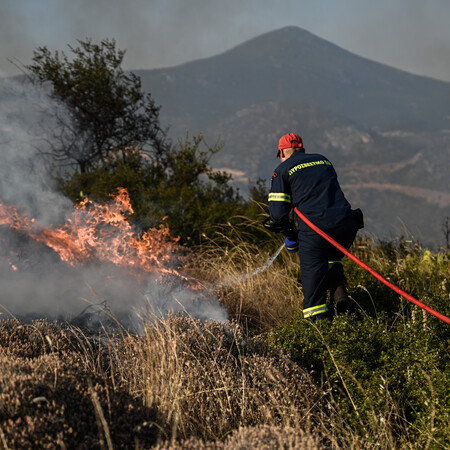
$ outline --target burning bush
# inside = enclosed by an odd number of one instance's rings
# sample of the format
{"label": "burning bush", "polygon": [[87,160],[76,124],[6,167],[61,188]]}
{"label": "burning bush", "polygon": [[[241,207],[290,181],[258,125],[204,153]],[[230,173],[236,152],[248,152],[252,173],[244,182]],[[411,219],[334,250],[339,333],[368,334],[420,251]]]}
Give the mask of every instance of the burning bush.
{"label": "burning bush", "polygon": [[26,234],[35,241],[44,243],[47,247],[53,249],[65,263],[71,266],[85,264],[91,261],[106,262],[122,267],[131,268],[145,272],[156,272],[165,273],[170,272],[166,267],[174,249],[174,243],[178,240],[170,238],[168,228],[161,224],[160,229],[153,228],[140,235],[133,228],[128,219],[133,212],[129,195],[126,189],[118,188],[116,194],[112,195],[109,203],[101,204],[90,202],[87,197],[78,205],[74,209],[66,224],[56,228],[42,226],[18,211],[17,207],[3,204],[0,200],[0,225],[4,225]]}

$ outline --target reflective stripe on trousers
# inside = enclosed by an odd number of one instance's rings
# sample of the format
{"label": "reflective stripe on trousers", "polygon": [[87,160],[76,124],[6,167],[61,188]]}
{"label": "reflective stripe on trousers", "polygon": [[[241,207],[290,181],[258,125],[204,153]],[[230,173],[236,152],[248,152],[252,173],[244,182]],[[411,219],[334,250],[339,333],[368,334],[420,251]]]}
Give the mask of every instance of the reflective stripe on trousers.
{"label": "reflective stripe on trousers", "polygon": [[326,304],[321,304],[323,305],[314,306],[303,310],[303,314],[304,318],[310,317],[318,314],[327,312],[328,310],[328,308]]}

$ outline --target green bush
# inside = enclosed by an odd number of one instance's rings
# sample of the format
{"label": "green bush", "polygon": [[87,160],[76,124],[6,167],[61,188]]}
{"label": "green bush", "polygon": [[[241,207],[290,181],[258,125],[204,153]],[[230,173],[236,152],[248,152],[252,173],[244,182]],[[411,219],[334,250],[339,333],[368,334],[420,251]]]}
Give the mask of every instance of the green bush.
{"label": "green bush", "polygon": [[[443,252],[433,253],[416,242],[406,241],[402,239],[397,243],[391,242],[374,245],[364,239],[360,239],[353,245],[352,250],[359,258],[393,284],[422,302],[448,316],[450,312],[450,304],[448,300],[450,295],[450,252]],[[402,314],[410,314],[412,310],[412,303],[403,299],[397,294],[351,260],[344,258],[344,266],[349,285],[350,294],[363,310],[375,317],[381,310],[391,315]]]}
{"label": "green bush", "polygon": [[[304,319],[300,312],[283,325],[273,330],[270,337],[271,344],[288,349],[300,364],[311,371],[316,380],[321,382],[328,393],[330,405],[334,406],[341,422],[365,439],[369,434],[374,442],[379,438],[381,433],[397,446],[414,444],[420,447],[430,445],[434,448],[441,448],[450,436],[450,358],[450,326],[403,300],[352,262],[346,261],[349,292],[362,308],[355,314],[342,316],[312,324]],[[449,254],[433,254],[417,245],[408,251],[401,247],[379,245],[367,253],[369,265],[379,270],[384,276],[418,297],[422,301],[445,315],[449,316]]]}
{"label": "green bush", "polygon": [[227,223],[239,226],[243,216],[250,218],[258,216],[261,210],[256,204],[263,196],[261,183],[251,186],[251,199],[246,201],[230,183],[232,177],[225,172],[213,170],[209,164],[210,157],[220,150],[220,146],[209,147],[201,135],[192,138],[188,137],[170,150],[156,164],[144,157],[141,152],[128,149],[127,160],[123,159],[121,152],[111,155],[107,164],[88,173],[76,173],[59,182],[61,190],[75,202],[86,196],[91,200],[99,202],[109,201],[116,192],[118,187],[126,188],[129,193],[134,212],[130,219],[141,229],[157,226],[164,217],[172,235],[181,237],[183,243],[198,244],[203,238],[210,238],[217,232],[224,232],[225,228],[219,226]]}

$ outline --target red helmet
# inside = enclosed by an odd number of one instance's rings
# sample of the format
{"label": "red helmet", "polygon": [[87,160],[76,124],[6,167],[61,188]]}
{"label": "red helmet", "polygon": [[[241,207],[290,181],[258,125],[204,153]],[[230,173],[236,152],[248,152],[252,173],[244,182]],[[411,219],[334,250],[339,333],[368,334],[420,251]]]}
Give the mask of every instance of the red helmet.
{"label": "red helmet", "polygon": [[277,157],[279,157],[280,150],[286,149],[289,148],[302,148],[303,146],[303,142],[301,137],[297,134],[293,133],[288,133],[290,134],[286,134],[280,138],[279,142],[278,147]]}

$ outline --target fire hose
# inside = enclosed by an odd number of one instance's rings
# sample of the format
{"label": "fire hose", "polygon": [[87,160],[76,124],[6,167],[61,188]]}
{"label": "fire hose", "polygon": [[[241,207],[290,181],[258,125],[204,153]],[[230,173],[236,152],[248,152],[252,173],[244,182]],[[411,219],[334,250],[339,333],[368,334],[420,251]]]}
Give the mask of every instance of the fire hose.
{"label": "fire hose", "polygon": [[391,289],[409,301],[448,324],[450,324],[450,318],[438,312],[416,299],[393,284],[387,280],[382,276],[347,250],[315,225],[308,219],[295,207],[294,209],[299,218],[304,222],[312,229],[329,242],[344,254],[351,259],[368,272]]}

